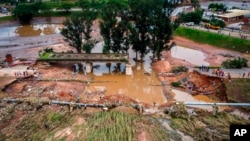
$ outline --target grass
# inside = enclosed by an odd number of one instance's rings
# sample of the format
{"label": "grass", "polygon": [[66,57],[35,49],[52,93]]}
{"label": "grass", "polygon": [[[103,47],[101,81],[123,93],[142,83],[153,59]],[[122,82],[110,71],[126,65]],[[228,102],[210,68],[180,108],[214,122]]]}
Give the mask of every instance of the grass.
{"label": "grass", "polygon": [[184,27],[180,27],[175,30],[174,34],[182,37],[187,38],[196,42],[207,44],[208,44],[222,48],[223,48],[236,51],[243,53],[247,52],[246,51],[250,52],[250,42],[249,40],[245,40],[233,37],[231,37],[224,35],[220,35],[220,34],[203,31],[188,28]]}
{"label": "grass", "polygon": [[[87,129],[89,129],[87,133],[87,137],[83,140],[90,141],[94,141],[98,140],[105,141],[133,141],[137,140],[138,134],[145,132],[147,136],[146,138],[149,140],[154,141],[164,140],[165,141],[170,140],[170,136],[167,132],[159,123],[155,118],[149,117],[141,117],[137,115],[124,113],[122,112],[112,111],[110,112],[102,112],[96,113],[90,118],[89,119],[87,125]],[[151,131],[154,130],[154,132]]]}
{"label": "grass", "polygon": [[42,54],[41,54],[40,58],[43,59],[47,59],[51,57],[52,53],[44,53]]}
{"label": "grass", "polygon": [[134,141],[135,139],[135,130],[132,128],[135,123],[135,116],[133,115],[128,115],[124,113],[116,112],[112,112],[108,113],[104,112],[98,112],[100,113],[96,113],[88,122],[88,128],[91,130],[89,130],[87,138],[84,140],[89,141],[101,140],[104,141],[119,141],[117,140],[124,141]]}
{"label": "grass", "polygon": [[215,116],[214,116],[210,113],[204,111],[198,110],[195,112],[200,116],[190,116],[186,115],[186,118],[172,118],[171,120],[171,124],[172,128],[180,130],[182,132],[191,136],[196,140],[229,140],[229,133],[230,125],[233,124],[249,124],[249,120],[245,120],[234,115],[230,114],[226,112],[220,112]]}
{"label": "grass", "polygon": [[15,20],[15,17],[11,16],[3,16],[5,17],[0,17],[0,22],[8,21],[12,21]]}
{"label": "grass", "polygon": [[241,78],[243,79],[234,79],[230,82],[225,82],[227,97],[228,95],[228,100],[231,101],[236,102],[249,103],[250,101],[250,79],[245,79]]}
{"label": "grass", "polygon": [[[6,134],[6,132],[0,133],[1,137],[5,140],[62,140],[66,140],[70,137],[72,140],[87,141],[136,141],[139,135],[145,133],[147,140],[153,141],[157,141],[162,140],[166,141],[170,140],[170,134],[165,128],[161,126],[157,119],[149,116],[140,116],[136,114],[129,114],[122,112],[117,111],[101,112],[88,113],[81,110],[75,110],[70,114],[66,111],[56,112],[47,106],[36,111],[33,111],[32,105],[26,104],[20,104],[14,108],[10,114],[8,113],[8,118],[4,122],[11,121],[16,118],[21,120],[18,122],[10,122],[4,130],[11,130],[11,133]],[[26,115],[22,114],[22,118],[17,117],[23,109],[28,113]],[[0,128],[4,123],[0,120]],[[1,119],[1,116],[7,117],[7,115],[0,115]],[[65,111],[68,107],[63,107]]]}

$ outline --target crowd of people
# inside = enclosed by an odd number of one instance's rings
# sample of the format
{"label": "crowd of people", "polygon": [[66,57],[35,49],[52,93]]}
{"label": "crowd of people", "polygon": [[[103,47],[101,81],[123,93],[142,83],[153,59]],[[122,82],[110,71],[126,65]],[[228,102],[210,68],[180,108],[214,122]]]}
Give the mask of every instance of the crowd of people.
{"label": "crowd of people", "polygon": [[[225,72],[225,71],[219,68],[214,69],[212,70],[212,74],[216,75],[218,77],[222,77],[220,78],[227,77],[230,81],[232,77],[230,73],[229,72]],[[203,66],[203,65],[199,67],[199,70],[202,72],[209,72],[210,69],[209,66]],[[250,72],[246,73],[248,72],[243,72],[245,73],[239,73],[239,78],[246,78],[246,74],[248,79],[249,77],[250,79]]]}

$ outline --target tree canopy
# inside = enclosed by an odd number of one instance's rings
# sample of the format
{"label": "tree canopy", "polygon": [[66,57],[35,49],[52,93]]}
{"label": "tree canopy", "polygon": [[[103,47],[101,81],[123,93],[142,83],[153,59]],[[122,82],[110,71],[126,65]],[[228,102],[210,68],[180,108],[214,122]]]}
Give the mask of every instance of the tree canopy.
{"label": "tree canopy", "polygon": [[37,14],[37,10],[36,5],[32,4],[19,4],[19,6],[18,4],[12,12],[12,15],[18,18],[21,23],[29,23],[32,19],[35,14]]}
{"label": "tree canopy", "polygon": [[[99,13],[97,17],[99,17],[100,25],[100,32],[103,37],[104,41],[103,53],[109,53],[111,52],[116,53],[127,52],[130,45],[136,54],[140,54],[141,61],[147,53],[151,51],[153,54],[153,59],[156,55],[159,60],[160,58],[160,52],[165,49],[170,49],[168,43],[172,36],[173,31],[178,25],[178,24],[171,22],[169,17],[171,13],[176,6],[181,1],[177,0],[172,1],[160,0],[127,0],[129,1],[121,0],[98,1],[92,0],[80,0],[79,4],[84,11],[95,12]],[[79,23],[74,22],[74,19],[67,19],[65,23],[65,27],[62,32],[65,37],[70,39],[70,43],[74,45],[78,50],[80,52],[82,44],[80,40],[80,35],[78,32],[84,33],[83,29],[76,29],[80,23],[84,23],[84,28],[86,29],[86,22],[83,20]],[[89,44],[85,44],[83,48],[87,49],[89,48]],[[84,38],[85,40],[88,34],[84,34]],[[89,17],[87,14],[84,18]],[[70,24],[74,25],[72,28]],[[66,29],[70,27],[70,30]],[[76,34],[74,35],[74,31]]]}
{"label": "tree canopy", "polygon": [[[71,45],[76,48],[78,53],[81,53],[84,48],[89,54],[93,45],[93,41],[90,41],[91,36],[90,35],[92,23],[94,19],[96,19],[95,15],[92,13],[93,15],[90,16],[89,13],[90,15],[89,11],[84,11],[83,13],[79,13],[71,15],[69,19],[68,17],[63,23],[64,27],[61,31],[61,34],[69,41],[70,45]],[[86,46],[85,44],[84,46],[83,40],[84,38]],[[86,16],[87,15],[89,16]]]}
{"label": "tree canopy", "polygon": [[215,11],[221,11],[225,12],[227,9],[226,5],[222,4],[215,3],[211,3],[210,5],[209,3],[208,9],[211,9]]}
{"label": "tree canopy", "polygon": [[182,21],[180,22],[194,22],[195,24],[199,24],[202,19],[203,11],[199,10],[201,9],[197,9],[193,12],[191,12],[184,14],[181,15],[181,19]]}

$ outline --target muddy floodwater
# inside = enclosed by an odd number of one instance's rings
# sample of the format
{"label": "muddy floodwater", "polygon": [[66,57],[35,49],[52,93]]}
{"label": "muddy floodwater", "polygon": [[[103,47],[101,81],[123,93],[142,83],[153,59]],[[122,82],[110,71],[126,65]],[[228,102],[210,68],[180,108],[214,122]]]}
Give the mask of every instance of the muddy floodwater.
{"label": "muddy floodwater", "polygon": [[10,37],[17,36],[25,37],[28,36],[33,36],[48,35],[53,34],[60,33],[60,28],[62,28],[62,25],[58,24],[37,24],[33,25],[22,25],[15,27],[17,26],[9,27],[1,27],[0,32],[0,38]]}
{"label": "muddy floodwater", "polygon": [[171,51],[171,55],[172,57],[184,60],[192,64],[199,66],[203,65],[208,66],[209,64],[208,62],[204,61],[206,57],[204,53],[200,51],[188,48],[187,48],[180,46],[176,46],[172,47],[170,51]]}
{"label": "muddy floodwater", "polygon": [[[214,101],[207,96],[205,95],[199,95],[193,96],[190,94],[186,92],[175,89],[172,89],[171,92],[175,95],[174,98],[176,101],[191,102],[216,102]],[[198,105],[200,106],[190,106],[188,107],[193,107],[205,109],[209,111],[212,111],[212,106],[204,106]]]}
{"label": "muddy floodwater", "polygon": [[105,74],[101,76],[94,76],[92,77],[94,81],[101,82],[99,83],[92,83],[86,88],[92,90],[90,91],[94,91],[99,88],[102,88],[106,90],[106,94],[109,95],[117,94],[124,95],[128,96],[141,102],[152,104],[155,102],[158,104],[162,104],[166,102],[167,102],[166,98],[164,97],[161,85],[161,82],[155,77],[155,73],[149,74],[144,74],[144,70],[141,68],[134,67],[133,70],[133,75],[129,76],[124,75],[126,74]]}
{"label": "muddy floodwater", "polygon": [[[111,63],[110,70],[106,65],[106,63],[99,63],[97,62],[93,63],[93,66],[98,66],[98,68],[94,69],[92,74],[88,74],[92,79],[97,82],[102,82],[100,83],[91,83],[87,88],[88,90],[93,91],[97,89],[105,89],[107,95],[111,95],[116,94],[125,95],[137,100],[138,101],[147,103],[151,104],[155,103],[160,104],[167,102],[167,100],[164,96],[162,87],[161,83],[157,78],[151,68],[151,63],[150,56],[151,54],[146,55],[144,59],[146,61],[139,63],[132,60],[135,58],[135,53],[129,48],[129,54],[130,62],[132,66],[133,73],[130,77],[124,74],[125,68],[125,63],[120,63],[120,69],[121,71],[117,73],[113,73],[117,67],[116,63]],[[99,42],[92,51],[92,52],[96,53],[100,53],[102,50],[103,42]]]}

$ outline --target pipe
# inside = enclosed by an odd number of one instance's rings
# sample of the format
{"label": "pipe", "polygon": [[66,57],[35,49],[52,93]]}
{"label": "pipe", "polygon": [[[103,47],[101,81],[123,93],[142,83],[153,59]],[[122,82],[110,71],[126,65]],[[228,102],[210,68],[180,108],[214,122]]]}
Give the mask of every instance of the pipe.
{"label": "pipe", "polygon": [[22,100],[14,99],[0,99],[1,102],[16,102],[17,103],[21,101]]}
{"label": "pipe", "polygon": [[185,105],[192,105],[207,106],[214,106],[212,105],[221,106],[250,106],[250,103],[214,103],[200,102],[184,102]]}
{"label": "pipe", "polygon": [[64,101],[57,101],[53,100],[52,99],[51,104],[66,105],[74,105],[84,107],[105,107],[105,105],[103,104],[93,104],[79,103],[70,102]]}

